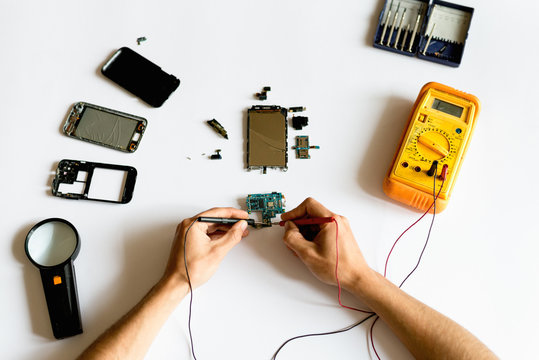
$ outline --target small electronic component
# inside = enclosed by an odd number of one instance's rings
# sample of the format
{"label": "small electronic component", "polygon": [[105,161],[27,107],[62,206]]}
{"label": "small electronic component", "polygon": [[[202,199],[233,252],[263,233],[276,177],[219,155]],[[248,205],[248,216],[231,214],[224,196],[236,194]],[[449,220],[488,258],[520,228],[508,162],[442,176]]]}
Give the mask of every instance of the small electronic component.
{"label": "small electronic component", "polygon": [[221,153],[220,155],[221,149],[217,149],[216,151],[215,149],[215,154],[212,154],[210,157],[211,160],[221,160],[222,158]]}
{"label": "small electronic component", "polygon": [[247,170],[260,169],[266,174],[267,168],[278,168],[284,171],[287,170],[288,155],[287,134],[287,109],[276,105],[268,106],[261,105],[252,107],[248,110],[247,123]]}
{"label": "small electronic component", "polygon": [[301,107],[302,106],[298,107],[291,107],[289,108],[289,112],[301,112],[306,111],[306,107]]}
{"label": "small electronic component", "polygon": [[141,37],[137,38],[137,45],[139,45],[143,42],[147,40],[147,38],[145,37]]}
{"label": "small electronic component", "polygon": [[433,202],[433,175],[438,174],[435,191],[438,194],[436,212],[443,211],[447,205],[466,151],[469,145],[480,109],[479,100],[474,96],[437,83],[428,83],[421,90],[410,115],[392,164],[384,180],[383,185],[384,192],[391,198],[422,211],[427,211]]}
{"label": "small electronic component", "polygon": [[83,102],[78,102],[72,108],[63,126],[63,131],[65,135],[81,140],[126,152],[134,152],[138,147],[147,125],[146,119],[114,110],[98,106]]}
{"label": "small electronic component", "polygon": [[228,139],[227,131],[224,128],[216,119],[213,119],[206,122],[218,133],[226,139]]}
{"label": "small electronic component", "polygon": [[137,175],[136,169],[130,166],[107,164],[65,159],[60,161],[56,170],[56,174],[52,184],[52,193],[54,196],[77,200],[92,200],[115,203],[128,203],[132,198]]}
{"label": "small electronic component", "polygon": [[410,56],[415,56],[427,60],[454,67],[458,67],[460,65],[474,9],[445,1],[434,0],[429,4],[429,0],[387,0],[380,15],[378,25],[373,44],[375,47]]}
{"label": "small electronic component", "polygon": [[273,193],[259,194],[249,194],[246,199],[247,211],[249,214],[253,212],[262,212],[262,222],[264,225],[269,227],[272,226],[272,219],[278,214],[285,212],[285,198],[282,193],[272,192]]}
{"label": "small electronic component", "polygon": [[318,146],[310,146],[309,143],[309,137],[307,136],[296,136],[295,140],[295,144],[297,144],[291,149],[295,149],[296,157],[296,158],[301,159],[310,159],[309,149],[320,149],[320,147]]}
{"label": "small electronic component", "polygon": [[271,87],[269,86],[265,86],[261,92],[255,94],[255,97],[259,100],[267,100],[267,92],[271,91]]}
{"label": "small electronic component", "polygon": [[304,127],[308,125],[308,117],[304,116],[294,116],[292,119],[292,127],[296,130],[302,130],[303,128]]}

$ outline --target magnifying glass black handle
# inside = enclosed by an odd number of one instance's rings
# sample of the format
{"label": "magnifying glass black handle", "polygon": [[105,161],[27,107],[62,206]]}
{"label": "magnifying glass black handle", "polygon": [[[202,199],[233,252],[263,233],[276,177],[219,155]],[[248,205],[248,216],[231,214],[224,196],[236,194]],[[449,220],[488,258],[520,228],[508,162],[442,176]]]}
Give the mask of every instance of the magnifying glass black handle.
{"label": "magnifying glass black handle", "polygon": [[64,267],[58,267],[49,269],[41,268],[40,271],[53,333],[55,338],[60,339],[68,337],[82,333],[82,327],[75,274],[72,259],[66,263]]}

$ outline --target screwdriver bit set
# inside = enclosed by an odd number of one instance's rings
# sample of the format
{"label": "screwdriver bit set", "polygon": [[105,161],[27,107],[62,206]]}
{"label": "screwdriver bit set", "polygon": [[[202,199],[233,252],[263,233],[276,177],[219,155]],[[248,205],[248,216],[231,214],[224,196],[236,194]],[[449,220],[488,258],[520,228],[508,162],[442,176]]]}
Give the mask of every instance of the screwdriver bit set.
{"label": "screwdriver bit set", "polygon": [[374,40],[374,47],[410,56],[416,56],[420,58],[456,68],[460,65],[474,9],[456,4],[437,0],[386,0],[384,7],[381,12]]}

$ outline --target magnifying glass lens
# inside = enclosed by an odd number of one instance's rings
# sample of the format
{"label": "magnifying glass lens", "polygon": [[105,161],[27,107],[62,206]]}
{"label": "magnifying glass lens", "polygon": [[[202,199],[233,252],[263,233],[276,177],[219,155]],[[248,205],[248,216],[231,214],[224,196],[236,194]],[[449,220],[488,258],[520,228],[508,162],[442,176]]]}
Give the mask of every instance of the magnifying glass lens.
{"label": "magnifying glass lens", "polygon": [[38,264],[42,266],[54,266],[62,263],[69,259],[75,250],[77,245],[77,237],[72,227],[60,221],[52,221],[43,224],[35,229],[28,239],[27,246],[29,256]]}
{"label": "magnifying glass lens", "polygon": [[28,233],[25,243],[25,251],[30,261],[39,269],[53,333],[56,338],[60,339],[82,333],[82,329],[73,261],[79,253],[80,243],[78,233],[74,226],[66,220],[59,218],[50,218],[42,221],[35,225]]}

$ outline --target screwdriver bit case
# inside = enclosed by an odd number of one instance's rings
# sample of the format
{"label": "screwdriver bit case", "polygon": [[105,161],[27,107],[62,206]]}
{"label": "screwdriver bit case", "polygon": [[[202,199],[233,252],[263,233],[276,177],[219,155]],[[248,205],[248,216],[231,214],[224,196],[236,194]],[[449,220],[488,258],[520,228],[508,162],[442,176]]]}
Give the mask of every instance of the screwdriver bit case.
{"label": "screwdriver bit case", "polygon": [[460,65],[474,9],[469,7],[443,1],[433,0],[430,4],[428,0],[386,0],[380,15],[374,39],[374,47],[409,56],[416,56],[420,58],[456,68]]}

